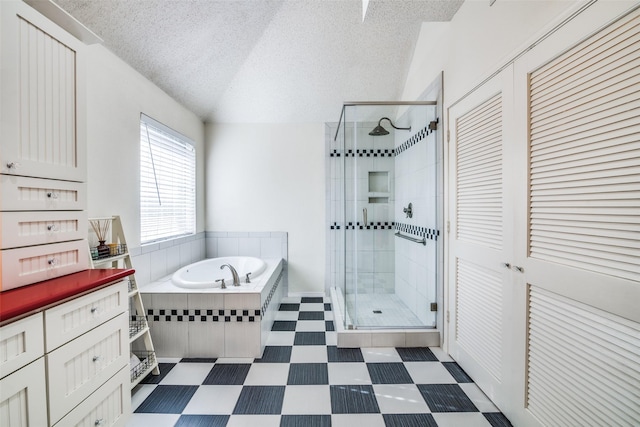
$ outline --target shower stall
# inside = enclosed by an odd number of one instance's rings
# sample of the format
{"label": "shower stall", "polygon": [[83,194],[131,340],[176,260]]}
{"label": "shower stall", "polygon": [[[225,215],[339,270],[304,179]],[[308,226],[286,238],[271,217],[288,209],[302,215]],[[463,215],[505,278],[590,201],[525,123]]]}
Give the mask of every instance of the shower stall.
{"label": "shower stall", "polygon": [[327,286],[331,292],[335,310],[339,311],[341,326],[344,330],[363,329],[367,330],[388,329],[436,328],[438,303],[442,288],[442,221],[443,215],[442,142],[437,101],[384,103],[376,102],[344,103],[339,123],[327,124]]}

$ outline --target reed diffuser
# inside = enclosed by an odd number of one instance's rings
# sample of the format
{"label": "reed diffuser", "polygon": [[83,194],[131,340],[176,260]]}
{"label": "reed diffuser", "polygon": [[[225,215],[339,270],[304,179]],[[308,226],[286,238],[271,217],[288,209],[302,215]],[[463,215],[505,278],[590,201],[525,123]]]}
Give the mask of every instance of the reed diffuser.
{"label": "reed diffuser", "polygon": [[90,224],[92,228],[98,239],[99,244],[97,247],[97,252],[98,258],[108,257],[110,254],[110,250],[109,246],[105,244],[108,231],[109,232],[110,220],[89,220]]}

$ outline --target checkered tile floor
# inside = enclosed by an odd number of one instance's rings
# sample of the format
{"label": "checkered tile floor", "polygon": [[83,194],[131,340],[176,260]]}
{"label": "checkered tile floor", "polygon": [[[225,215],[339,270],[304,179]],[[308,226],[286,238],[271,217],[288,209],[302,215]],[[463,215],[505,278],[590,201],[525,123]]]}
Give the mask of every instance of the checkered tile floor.
{"label": "checkered tile floor", "polygon": [[132,399],[133,413],[126,427],[193,427],[244,426],[259,427],[282,426],[318,427],[437,426],[511,426],[508,421],[456,363],[439,348],[379,348],[337,349],[331,305],[326,298],[286,298],[281,305],[262,359],[160,359],[161,375],[148,377],[134,389]]}

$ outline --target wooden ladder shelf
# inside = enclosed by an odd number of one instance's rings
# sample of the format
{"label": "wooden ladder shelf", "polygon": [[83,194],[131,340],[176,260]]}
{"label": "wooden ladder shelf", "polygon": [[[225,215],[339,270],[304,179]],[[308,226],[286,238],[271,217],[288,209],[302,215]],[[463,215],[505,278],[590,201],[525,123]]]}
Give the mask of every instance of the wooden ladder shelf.
{"label": "wooden ladder shelf", "polygon": [[[160,375],[159,368],[142,300],[134,275],[129,275],[129,337],[131,357],[130,365],[131,381],[131,389],[135,386],[150,373],[154,375]],[[98,222],[107,233],[105,244],[97,247],[90,245],[91,268],[132,268],[132,263],[121,220],[119,216],[92,218],[88,219],[92,225]],[[90,236],[89,241],[96,240]],[[110,228],[111,234],[107,232]],[[97,234],[92,232],[96,238]]]}

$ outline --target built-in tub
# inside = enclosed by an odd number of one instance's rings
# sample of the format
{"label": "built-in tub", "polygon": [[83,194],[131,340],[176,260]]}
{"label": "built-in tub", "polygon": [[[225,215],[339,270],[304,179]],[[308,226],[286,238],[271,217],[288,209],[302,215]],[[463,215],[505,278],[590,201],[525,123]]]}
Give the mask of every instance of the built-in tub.
{"label": "built-in tub", "polygon": [[[248,257],[223,257],[204,260],[182,268],[157,281],[144,285],[140,289],[157,357],[193,357],[202,358],[235,357],[260,358],[281,300],[286,293],[284,263],[282,259],[260,259]],[[233,286],[228,267],[220,270],[222,264],[230,264],[237,270],[241,280],[240,286]],[[225,277],[226,289],[221,289],[215,280]],[[249,284],[245,282],[247,272],[251,272]],[[182,286],[176,286],[174,279]]]}
{"label": "built-in tub", "polygon": [[180,269],[173,274],[170,281],[177,287],[190,289],[219,288],[221,284],[220,280],[224,280],[227,286],[232,286],[232,274],[230,268],[221,268],[225,265],[232,265],[240,278],[241,286],[246,283],[247,274],[251,283],[257,281],[266,268],[266,262],[261,259],[253,257],[243,257],[235,256],[233,257],[223,257],[207,259],[191,264]]}

